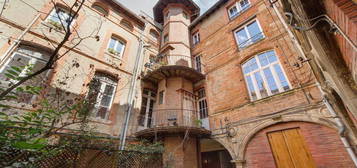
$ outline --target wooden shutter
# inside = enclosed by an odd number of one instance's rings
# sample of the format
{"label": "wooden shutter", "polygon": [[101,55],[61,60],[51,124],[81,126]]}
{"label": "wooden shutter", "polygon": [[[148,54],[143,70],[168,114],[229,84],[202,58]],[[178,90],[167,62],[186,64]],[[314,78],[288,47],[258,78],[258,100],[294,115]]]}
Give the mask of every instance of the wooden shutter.
{"label": "wooden shutter", "polygon": [[279,168],[314,168],[316,167],[313,161],[311,154],[307,148],[298,128],[294,129],[290,129],[268,133],[268,136],[272,151],[276,162],[276,166]]}

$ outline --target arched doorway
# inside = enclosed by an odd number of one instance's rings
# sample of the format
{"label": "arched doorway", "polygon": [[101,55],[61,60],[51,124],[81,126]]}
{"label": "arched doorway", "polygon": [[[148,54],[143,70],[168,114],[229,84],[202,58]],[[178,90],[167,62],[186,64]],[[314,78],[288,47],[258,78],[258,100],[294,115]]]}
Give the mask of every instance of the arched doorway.
{"label": "arched doorway", "polygon": [[201,139],[199,149],[200,147],[200,155],[199,159],[201,167],[202,168],[232,168],[234,167],[233,163],[231,163],[232,158],[229,152],[225,147],[215,140],[211,139]]}
{"label": "arched doorway", "polygon": [[250,140],[245,151],[245,160],[246,162],[245,167],[253,168],[268,167],[278,167],[276,168],[285,167],[300,168],[319,167],[354,167],[353,163],[339,138],[338,133],[335,129],[315,123],[296,121],[298,122],[288,122],[276,124],[265,128],[257,132]]}

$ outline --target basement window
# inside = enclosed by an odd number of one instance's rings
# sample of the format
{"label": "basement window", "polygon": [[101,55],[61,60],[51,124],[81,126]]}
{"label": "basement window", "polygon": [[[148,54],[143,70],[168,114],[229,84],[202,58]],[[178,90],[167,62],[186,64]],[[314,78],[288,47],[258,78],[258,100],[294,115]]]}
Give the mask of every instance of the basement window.
{"label": "basement window", "polygon": [[274,51],[267,51],[256,56],[244,63],[242,67],[245,79],[248,89],[251,100],[256,100],[279,93],[290,90],[291,86],[288,81],[285,73],[282,68],[280,63]]}

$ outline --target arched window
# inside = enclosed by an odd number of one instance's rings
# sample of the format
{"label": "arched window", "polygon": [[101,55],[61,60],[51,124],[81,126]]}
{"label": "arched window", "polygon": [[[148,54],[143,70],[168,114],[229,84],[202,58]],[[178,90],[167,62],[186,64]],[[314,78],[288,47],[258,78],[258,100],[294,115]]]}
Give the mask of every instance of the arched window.
{"label": "arched window", "polygon": [[[50,56],[50,52],[49,52],[44,49],[39,49],[39,46],[20,45],[11,56],[4,66],[0,68],[0,72],[1,88],[8,88],[10,83],[15,83],[18,81],[13,77],[23,77],[27,76],[32,73],[36,72],[45,67]],[[41,86],[47,78],[49,71],[46,71],[26,82],[26,84],[33,86]],[[21,99],[18,101],[25,103],[29,103],[33,100],[34,96],[33,94],[29,94],[21,93],[21,96],[17,96]]]}
{"label": "arched window", "polygon": [[130,22],[124,19],[123,18],[120,22],[121,25],[127,28],[131,31],[133,31],[134,27]]}
{"label": "arched window", "polygon": [[109,12],[107,12],[109,11],[97,3],[94,3],[92,6],[92,8],[99,12],[104,16],[107,16]]}
{"label": "arched window", "polygon": [[150,35],[157,40],[158,40],[160,35],[159,34],[158,32],[153,29],[150,30]]}
{"label": "arched window", "polygon": [[88,96],[89,101],[92,102],[93,107],[92,116],[99,119],[107,120],[109,117],[109,113],[112,106],[112,105],[116,91],[118,80],[110,75],[106,74],[107,73],[96,72],[94,77],[90,85]]}
{"label": "arched window", "polygon": [[272,95],[289,90],[291,88],[289,83],[276,55],[274,51],[268,51],[263,53],[262,53],[255,56],[246,62],[242,65],[244,75],[247,85],[251,99],[251,100],[255,100],[263,98]]}

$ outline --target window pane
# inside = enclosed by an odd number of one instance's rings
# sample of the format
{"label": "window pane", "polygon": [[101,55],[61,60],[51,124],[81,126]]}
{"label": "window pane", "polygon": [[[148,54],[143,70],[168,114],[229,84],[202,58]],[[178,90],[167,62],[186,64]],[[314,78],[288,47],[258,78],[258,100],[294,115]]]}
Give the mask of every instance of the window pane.
{"label": "window pane", "polygon": [[246,32],[245,29],[243,29],[236,32],[236,37],[238,41],[239,45],[240,48],[246,46],[247,44],[248,37]]}
{"label": "window pane", "polygon": [[265,53],[258,55],[259,61],[261,65],[261,66],[265,66],[269,64],[269,61],[267,57],[266,53]]}
{"label": "window pane", "polygon": [[262,34],[260,29],[256,21],[254,21],[254,22],[248,25],[247,28],[250,35],[250,41],[255,42],[262,38],[263,38],[263,34]]}
{"label": "window pane", "polygon": [[111,102],[112,97],[107,95],[103,95],[100,105],[102,106],[109,107]]}
{"label": "window pane", "polygon": [[117,45],[116,50],[118,53],[122,53],[124,46],[124,44],[122,42],[118,41],[117,40]]}
{"label": "window pane", "polygon": [[252,99],[252,100],[256,100],[257,98],[257,97],[253,84],[251,77],[252,76],[246,76],[247,83],[250,95]]}
{"label": "window pane", "polygon": [[276,62],[277,60],[277,58],[274,51],[270,51],[266,52],[266,54],[270,63]]}
{"label": "window pane", "polygon": [[19,54],[15,54],[13,58],[11,60],[5,67],[3,71],[1,72],[0,79],[3,80],[8,81],[9,79],[4,75],[8,72],[7,71],[11,69],[11,66],[22,67],[22,69],[27,65],[29,64],[30,58],[26,57],[23,56]]}
{"label": "window pane", "polygon": [[239,2],[240,8],[241,6],[241,11],[247,9],[250,5],[249,6],[249,1],[247,0],[242,0]]}
{"label": "window pane", "polygon": [[109,47],[107,48],[114,49],[116,42],[116,40],[112,38],[111,39],[109,45]]}
{"label": "window pane", "polygon": [[104,107],[100,107],[98,110],[96,117],[103,119],[106,119],[106,115],[108,111],[108,108]]}
{"label": "window pane", "polygon": [[233,17],[238,14],[238,11],[236,6],[233,7],[229,9],[229,13],[230,17]]}
{"label": "window pane", "polygon": [[110,85],[106,85],[104,92],[105,95],[109,95],[112,96],[114,91],[114,86]]}
{"label": "window pane", "polygon": [[274,67],[275,70],[279,78],[280,82],[282,86],[285,91],[290,89],[290,88],[287,81],[285,76],[279,64],[275,64]]}
{"label": "window pane", "polygon": [[268,83],[268,85],[270,89],[272,94],[275,94],[279,92],[278,88],[275,81],[271,71],[270,68],[267,68],[263,70],[264,72],[265,77]]}
{"label": "window pane", "polygon": [[263,80],[260,74],[260,72],[256,72],[255,74],[254,72],[254,78],[255,76],[257,87],[258,85],[259,91],[260,93],[262,98],[266,97],[267,95],[268,97],[267,91],[265,87],[264,81]]}

